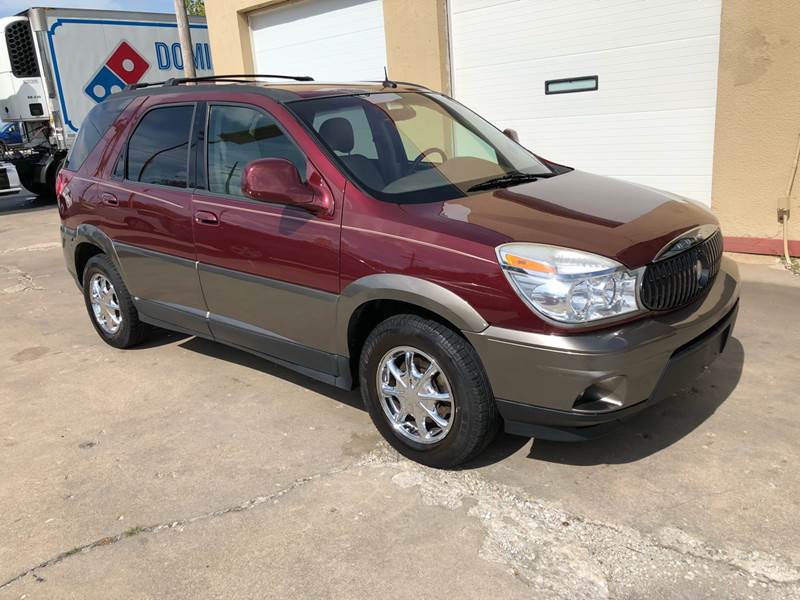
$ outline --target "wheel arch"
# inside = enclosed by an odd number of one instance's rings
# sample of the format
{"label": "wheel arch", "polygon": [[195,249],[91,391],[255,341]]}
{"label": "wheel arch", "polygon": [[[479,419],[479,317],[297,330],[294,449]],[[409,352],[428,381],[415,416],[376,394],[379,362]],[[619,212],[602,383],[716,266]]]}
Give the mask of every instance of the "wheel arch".
{"label": "wheel arch", "polygon": [[353,382],[357,382],[358,361],[361,347],[372,329],[381,321],[396,314],[411,313],[440,322],[459,333],[463,331],[480,332],[488,328],[488,323],[468,302],[453,292],[436,283],[411,276],[399,274],[381,274],[364,277],[351,283],[341,293],[337,308],[337,330],[336,334],[337,354],[348,359]]}
{"label": "wheel arch", "polygon": [[76,245],[74,258],[75,264],[75,270],[76,278],[79,282],[83,282],[83,275],[87,262],[94,256],[105,253],[100,247],[91,242],[86,241],[84,242],[80,242]]}
{"label": "wheel arch", "polygon": [[107,255],[124,278],[119,259],[114,248],[112,240],[101,230],[96,226],[88,224],[82,224],[77,227],[74,240],[74,248],[73,257],[75,268],[75,274],[79,284],[82,284],[85,267],[89,260],[94,256],[101,253]]}

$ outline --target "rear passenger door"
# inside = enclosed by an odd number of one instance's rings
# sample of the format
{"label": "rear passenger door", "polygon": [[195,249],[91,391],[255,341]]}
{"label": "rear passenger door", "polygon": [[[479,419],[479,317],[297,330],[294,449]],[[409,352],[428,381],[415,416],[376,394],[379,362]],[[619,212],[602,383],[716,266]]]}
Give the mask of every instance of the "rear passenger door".
{"label": "rear passenger door", "polygon": [[190,142],[196,122],[202,123],[202,106],[195,103],[156,104],[146,110],[131,134],[114,169],[114,175],[105,187],[102,196],[103,203],[118,211],[122,222],[115,240],[115,247],[123,269],[126,283],[135,298],[137,308],[146,321],[161,323],[193,333],[210,334],[206,322],[206,308],[198,278],[192,227],[192,209],[190,185]]}
{"label": "rear passenger door", "polygon": [[301,208],[251,199],[243,194],[241,187],[242,171],[248,163],[259,158],[282,158],[293,162],[304,181],[315,170],[298,145],[270,113],[254,105],[210,103],[208,109],[203,180],[194,195],[194,222],[199,274],[210,314],[210,327],[214,337],[222,341],[270,355],[321,373],[335,374],[334,335],[339,269],[340,207],[333,219],[314,215]]}

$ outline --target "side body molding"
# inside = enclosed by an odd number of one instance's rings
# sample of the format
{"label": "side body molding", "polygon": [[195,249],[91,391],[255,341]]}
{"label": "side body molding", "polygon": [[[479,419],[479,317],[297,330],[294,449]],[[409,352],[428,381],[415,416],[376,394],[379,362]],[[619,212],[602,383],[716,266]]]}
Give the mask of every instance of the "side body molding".
{"label": "side body molding", "polygon": [[352,282],[343,289],[337,303],[337,322],[336,327],[337,353],[342,356],[349,357],[348,340],[348,328],[351,318],[358,308],[368,302],[375,300],[391,300],[404,302],[415,305],[435,313],[452,323],[462,331],[478,333],[484,331],[489,325],[484,319],[471,305],[458,295],[438,284],[412,276],[397,274],[378,274],[367,276]]}

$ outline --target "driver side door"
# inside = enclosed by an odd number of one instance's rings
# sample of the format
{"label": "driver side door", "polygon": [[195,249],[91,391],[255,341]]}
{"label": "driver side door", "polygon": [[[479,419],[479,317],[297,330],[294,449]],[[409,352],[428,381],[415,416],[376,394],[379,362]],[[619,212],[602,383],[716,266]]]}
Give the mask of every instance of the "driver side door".
{"label": "driver side door", "polygon": [[299,146],[273,116],[261,107],[247,104],[209,103],[205,134],[199,144],[201,173],[193,197],[193,225],[200,280],[209,311],[209,326],[214,337],[221,341],[267,355],[324,374],[336,374],[334,334],[339,283],[339,251],[341,208],[337,205],[333,218],[314,215],[304,209],[250,198],[241,191],[241,177],[245,165],[258,158],[283,158],[293,162],[304,182],[313,168]]}

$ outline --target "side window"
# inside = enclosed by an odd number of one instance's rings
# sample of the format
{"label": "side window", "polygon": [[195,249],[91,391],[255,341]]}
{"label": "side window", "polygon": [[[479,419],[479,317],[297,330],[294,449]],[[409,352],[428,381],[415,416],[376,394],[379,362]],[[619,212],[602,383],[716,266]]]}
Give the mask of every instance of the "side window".
{"label": "side window", "polygon": [[77,171],[109,128],[124,110],[131,101],[132,97],[120,99],[109,99],[97,105],[87,114],[80,128],[78,135],[68,153],[65,168],[73,171]]}
{"label": "side window", "polygon": [[127,157],[127,180],[178,187],[187,187],[188,155],[188,147],[194,107],[189,105],[180,105],[153,109],[143,117],[129,141]]}
{"label": "side window", "polygon": [[273,118],[258,110],[246,107],[225,105],[211,105],[208,123],[207,162],[209,191],[216,193],[243,196],[241,189],[241,178],[244,167],[251,161],[261,158],[282,158],[291,161],[296,167],[302,179],[306,178],[307,162],[302,152],[296,145],[281,129]]}

